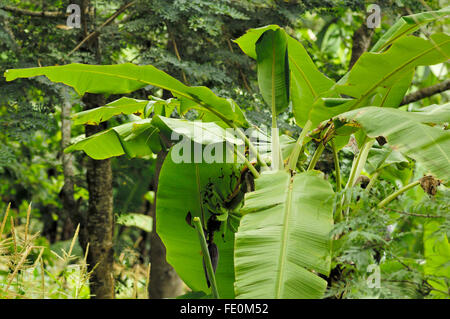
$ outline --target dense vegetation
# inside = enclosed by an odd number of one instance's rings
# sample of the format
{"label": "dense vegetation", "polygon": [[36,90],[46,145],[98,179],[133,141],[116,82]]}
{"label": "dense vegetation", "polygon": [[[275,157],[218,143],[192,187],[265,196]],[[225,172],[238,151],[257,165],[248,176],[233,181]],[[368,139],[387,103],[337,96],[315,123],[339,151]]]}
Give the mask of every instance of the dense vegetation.
{"label": "dense vegetation", "polygon": [[[34,1],[0,1],[0,70],[4,77],[0,81],[0,147],[1,205],[5,213],[0,221],[0,298],[347,298],[448,298],[450,293],[449,198],[450,105],[448,101],[448,63],[450,51],[448,24],[450,9],[438,1],[381,1],[381,27],[368,29],[365,1],[163,1],[85,1],[48,1],[45,7]],[[65,9],[71,2],[81,5],[81,28],[67,28]]]}

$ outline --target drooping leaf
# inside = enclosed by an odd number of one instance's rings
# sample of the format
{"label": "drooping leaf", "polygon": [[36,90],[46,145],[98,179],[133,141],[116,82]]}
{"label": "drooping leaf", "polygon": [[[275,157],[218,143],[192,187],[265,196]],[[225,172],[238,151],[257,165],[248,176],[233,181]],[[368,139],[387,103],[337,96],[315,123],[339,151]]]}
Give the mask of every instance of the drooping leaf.
{"label": "drooping leaf", "polygon": [[166,73],[157,69],[150,65],[140,66],[129,63],[114,65],[89,65],[76,63],[60,66],[20,69],[10,69],[5,72],[6,81],[10,81],[20,78],[26,78],[44,75],[54,82],[61,82],[74,88],[78,94],[82,95],[87,92],[91,93],[106,94],[122,94],[129,93],[149,85],[154,86],[171,91],[174,96],[181,99],[188,99],[198,105],[206,111],[213,113],[226,121],[245,127],[249,125],[238,105],[230,99],[221,98],[215,95],[211,90],[206,87],[189,87]]}
{"label": "drooping leaf", "polygon": [[318,172],[312,171],[292,176],[283,170],[275,172],[264,172],[256,181],[256,191],[246,194],[245,204],[241,211],[244,215],[241,220],[241,224],[236,235],[235,261],[236,277],[235,289],[237,298],[322,298],[327,282],[316,273],[328,274],[330,270],[330,233],[333,223],[333,207],[332,203],[333,191],[331,185],[319,176]]}
{"label": "drooping leaf", "polygon": [[129,158],[146,156],[158,151],[159,142],[158,129],[151,125],[151,119],[146,119],[134,122],[131,122],[117,126],[80,140],[65,149],[65,152],[72,152],[76,150],[83,150],[89,157],[99,160],[126,154]]}
{"label": "drooping leaf", "polygon": [[[336,116],[341,120],[352,121],[358,123],[369,137],[374,138],[381,136],[385,137],[389,146],[395,150],[397,150],[419,162],[431,173],[438,178],[449,181],[450,177],[450,132],[437,127],[433,127],[422,123],[428,123],[436,118],[433,113],[428,114],[425,112],[406,112],[402,110],[389,108],[369,107],[358,109]],[[448,110],[445,116],[447,117],[450,111]]]}

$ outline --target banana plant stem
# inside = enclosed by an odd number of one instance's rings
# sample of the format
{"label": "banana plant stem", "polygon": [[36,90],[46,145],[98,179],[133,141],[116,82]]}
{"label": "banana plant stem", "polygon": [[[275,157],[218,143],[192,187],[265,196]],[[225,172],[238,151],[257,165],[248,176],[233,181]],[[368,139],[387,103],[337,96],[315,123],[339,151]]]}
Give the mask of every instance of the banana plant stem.
{"label": "banana plant stem", "polygon": [[381,208],[385,206],[390,202],[396,198],[400,195],[412,188],[420,184],[420,180],[417,180],[403,187],[397,191],[387,197],[378,204],[378,207]]}
{"label": "banana plant stem", "polygon": [[[333,138],[330,143],[332,148],[335,168],[336,184],[336,192],[339,193],[342,189],[340,169],[338,153]],[[341,201],[339,201],[336,207],[335,216],[335,222],[339,222],[343,220],[342,210]]]}
{"label": "banana plant stem", "polygon": [[235,124],[231,124],[232,128],[236,129],[235,130],[244,141],[245,143],[249,148],[252,153],[256,154],[257,160],[260,165],[265,169],[268,169],[268,167],[264,160],[261,157],[259,153],[256,149],[255,147],[248,138]]}
{"label": "banana plant stem", "polygon": [[323,152],[328,141],[327,137],[330,133],[330,129],[332,133],[333,129],[334,131],[333,125],[330,125],[326,130],[324,133],[322,141],[320,143],[315,151],[315,152],[312,159],[311,160],[307,169],[307,171],[312,170],[314,169],[320,157]]}
{"label": "banana plant stem", "polygon": [[236,150],[235,149],[235,154],[242,160],[243,160],[250,171],[251,171],[255,178],[259,178],[261,176],[255,168],[243,154]]}
{"label": "banana plant stem", "polygon": [[[345,187],[345,191],[346,190],[354,186],[356,180],[360,174],[365,165],[370,150],[376,139],[370,139],[366,137],[360,151],[353,161],[351,170],[349,178]],[[340,203],[340,207],[344,207],[347,203],[348,199],[346,198],[345,192]],[[345,214],[348,215],[349,208],[347,208]]]}
{"label": "banana plant stem", "polygon": [[375,140],[374,139],[370,139],[365,141],[360,151],[354,161],[352,167],[348,182],[347,183],[345,188],[347,189],[354,186],[356,180],[360,174],[365,165],[367,158],[369,152]]}
{"label": "banana plant stem", "polygon": [[304,126],[300,135],[291,154],[289,158],[288,168],[292,171],[296,170],[298,160],[300,153],[301,150],[304,143],[304,140],[312,125],[312,123],[309,119]]}
{"label": "banana plant stem", "polygon": [[197,231],[199,239],[201,246],[203,257],[206,267],[207,275],[208,273],[208,278],[211,284],[211,288],[213,296],[216,299],[220,299],[220,298],[217,287],[214,270],[213,269],[209,252],[206,240],[204,234],[200,219],[199,217],[194,217],[193,220],[194,225]]}
{"label": "banana plant stem", "polygon": [[333,153],[333,157],[334,161],[336,178],[336,192],[340,192],[342,188],[341,182],[341,178],[339,161],[338,152],[335,145],[333,138],[331,141],[331,145]]}
{"label": "banana plant stem", "polygon": [[307,171],[312,170],[314,169],[321,155],[325,148],[325,145],[321,142],[315,151],[312,159],[311,160],[307,169]]}

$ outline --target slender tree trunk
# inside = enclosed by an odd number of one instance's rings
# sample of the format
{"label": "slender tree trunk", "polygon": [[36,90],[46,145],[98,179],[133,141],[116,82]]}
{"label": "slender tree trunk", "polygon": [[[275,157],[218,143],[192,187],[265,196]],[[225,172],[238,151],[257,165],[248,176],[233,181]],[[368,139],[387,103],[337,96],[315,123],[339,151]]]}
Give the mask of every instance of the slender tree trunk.
{"label": "slender tree trunk", "polygon": [[[112,173],[110,160],[95,160],[89,157],[87,160],[87,178],[89,197],[88,210],[83,234],[87,237],[79,236],[84,249],[89,244],[87,259],[89,271],[93,271],[90,280],[90,285],[91,293],[95,299],[110,299],[114,298],[114,287],[113,264],[114,260],[113,243],[114,224],[113,207],[112,180]],[[86,110],[104,105],[104,96],[87,93],[83,98]],[[85,127],[86,136],[90,136],[106,129],[106,124],[103,123],[97,126],[87,125]]]}
{"label": "slender tree trunk", "polygon": [[[83,224],[82,216],[78,210],[78,206],[74,198],[74,173],[73,154],[62,152],[62,161],[64,180],[63,188],[61,193],[61,197],[63,208],[63,214],[64,222],[62,238],[65,240],[66,235],[73,234],[73,227],[75,224],[75,228],[79,224]],[[66,86],[62,90],[63,101],[61,113],[61,134],[62,132],[61,145],[63,150],[70,145],[71,137],[71,122],[70,117],[72,104],[70,103]]]}
{"label": "slender tree trunk", "polygon": [[[88,206],[88,210],[81,227],[80,238],[80,243],[87,253],[88,270],[92,272],[89,281],[92,298],[99,299],[110,299],[114,298],[114,286],[113,265],[114,259],[113,244],[114,226],[112,180],[112,173],[110,160],[95,160],[91,158],[87,158],[87,180],[89,196]],[[95,11],[90,9],[91,0],[76,0],[81,7],[81,38],[83,39],[88,35],[90,27],[95,26]],[[105,105],[105,97],[101,95],[87,93],[83,96],[82,100],[85,105],[85,110],[94,108]],[[83,47],[83,51],[87,51],[95,56],[97,64],[102,64],[102,59],[98,36],[90,41]],[[86,137],[90,136],[104,130],[107,126],[105,122],[97,126],[85,125],[85,133]]]}
{"label": "slender tree trunk", "polygon": [[149,297],[152,299],[158,299],[175,297],[181,295],[183,292],[183,283],[171,265],[166,262],[166,251],[165,247],[156,231],[156,218],[155,214],[156,208],[156,197],[158,185],[158,181],[161,168],[167,153],[161,151],[157,156],[157,160],[155,170],[154,184],[155,198],[152,208],[153,224],[153,230],[151,236],[151,252],[150,250],[151,264],[149,292]]}

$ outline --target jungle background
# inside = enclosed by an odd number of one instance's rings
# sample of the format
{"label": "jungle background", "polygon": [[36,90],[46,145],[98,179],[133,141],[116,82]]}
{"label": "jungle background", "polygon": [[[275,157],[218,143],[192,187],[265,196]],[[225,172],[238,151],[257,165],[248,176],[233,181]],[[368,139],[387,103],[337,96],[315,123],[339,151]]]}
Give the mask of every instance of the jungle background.
{"label": "jungle background", "polygon": [[[165,260],[164,249],[156,233],[152,232],[155,194],[160,165],[156,158],[128,159],[123,156],[101,161],[94,161],[81,152],[66,154],[62,151],[75,137],[100,131],[106,126],[71,126],[69,115],[116,100],[115,96],[99,97],[88,94],[80,99],[72,90],[41,77],[8,83],[0,76],[0,298],[174,298],[188,291]],[[233,41],[251,28],[277,23],[301,42],[321,71],[336,80],[345,74],[360,55],[365,51],[401,16],[443,8],[447,1],[383,0],[373,2],[358,0],[283,1],[259,0],[143,0],[130,1],[72,0],[20,1],[0,1],[0,75],[7,69],[80,63],[95,64],[115,64],[128,62],[153,65],[189,85],[206,85],[220,96],[233,98],[244,109],[249,120],[255,125],[270,127],[270,116],[258,91],[255,63],[243,54]],[[358,217],[335,225],[335,234],[352,228],[353,234],[345,245],[334,249],[333,268],[326,298],[448,298],[449,292],[430,285],[430,281],[449,281],[449,268],[430,269],[422,266],[425,239],[430,236],[449,236],[449,193],[441,189],[432,199],[420,188],[415,188],[399,199],[396,208],[372,215],[370,199],[361,192]],[[405,108],[419,108],[449,100],[448,65],[442,64],[430,67],[419,67],[414,76],[413,86],[403,102]],[[382,196],[403,185],[413,173],[420,177],[420,168],[404,166],[386,172],[376,190]],[[367,268],[374,259],[382,262],[380,287],[370,289],[367,284]],[[381,26],[373,30],[366,27],[367,5],[377,3],[382,13]],[[73,3],[81,6],[81,28],[66,27],[67,7]],[[278,120],[281,131],[295,138],[300,134],[290,115]],[[129,96],[146,99],[150,95],[169,98],[170,93],[147,86]],[[424,26],[415,34],[425,34],[448,28],[443,20]],[[352,156],[349,147],[341,153],[344,174],[350,170]],[[322,171],[333,165],[331,151],[326,150],[319,163]],[[392,213],[397,214],[395,237],[389,237],[390,218]],[[437,259],[450,261],[448,247],[444,247]],[[94,197],[104,199],[100,209],[91,204]],[[424,223],[432,223],[434,231],[425,230]]]}

